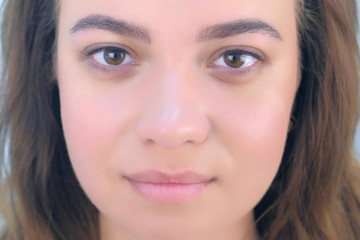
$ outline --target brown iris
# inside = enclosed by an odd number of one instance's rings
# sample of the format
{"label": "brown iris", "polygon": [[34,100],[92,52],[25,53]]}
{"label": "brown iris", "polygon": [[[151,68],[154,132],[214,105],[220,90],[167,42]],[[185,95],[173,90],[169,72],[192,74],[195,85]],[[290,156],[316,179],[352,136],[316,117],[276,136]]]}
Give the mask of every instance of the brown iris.
{"label": "brown iris", "polygon": [[126,56],[125,52],[123,50],[117,49],[105,49],[104,52],[104,58],[106,62],[107,63],[111,65],[117,65],[121,64],[124,60]]}
{"label": "brown iris", "polygon": [[242,53],[233,52],[229,52],[229,53],[224,54],[224,62],[229,66],[233,68],[237,68],[242,66],[245,62],[242,59]]}

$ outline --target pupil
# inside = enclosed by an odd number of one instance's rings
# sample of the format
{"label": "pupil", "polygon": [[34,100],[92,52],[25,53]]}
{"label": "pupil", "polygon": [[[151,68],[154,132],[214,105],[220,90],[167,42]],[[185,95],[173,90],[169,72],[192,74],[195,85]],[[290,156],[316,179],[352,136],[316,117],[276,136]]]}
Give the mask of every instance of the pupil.
{"label": "pupil", "polygon": [[228,53],[224,55],[225,59],[225,63],[229,66],[235,68],[242,66],[244,63],[244,62],[241,58],[241,54],[237,53]]}
{"label": "pupil", "polygon": [[106,63],[110,64],[111,65],[118,65],[122,63],[124,61],[125,57],[125,53],[123,51],[115,49],[109,49],[104,51],[104,56]]}

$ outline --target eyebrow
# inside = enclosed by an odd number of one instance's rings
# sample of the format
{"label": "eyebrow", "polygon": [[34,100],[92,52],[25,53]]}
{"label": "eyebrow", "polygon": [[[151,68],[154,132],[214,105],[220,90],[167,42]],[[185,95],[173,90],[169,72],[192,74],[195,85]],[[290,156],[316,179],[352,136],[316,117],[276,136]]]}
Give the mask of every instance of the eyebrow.
{"label": "eyebrow", "polygon": [[[280,33],[271,25],[259,19],[242,19],[238,20],[209,26],[201,30],[196,38],[197,43],[205,41],[209,41],[215,39],[221,39],[245,33],[260,33],[268,35],[278,40],[282,40]],[[151,38],[149,32],[143,27],[125,22],[125,21],[102,15],[91,15],[81,19],[71,28],[70,32],[73,33],[91,29],[104,30],[112,32],[116,34],[130,37],[141,40],[147,43],[151,43]]]}
{"label": "eyebrow", "polygon": [[214,39],[220,39],[230,37],[241,34],[248,33],[260,33],[268,35],[275,38],[275,39],[282,40],[280,33],[274,27],[267,23],[259,19],[242,19],[226,23],[218,24],[210,26],[200,31],[200,33],[196,39],[198,43],[199,42],[204,41],[208,41]]}
{"label": "eyebrow", "polygon": [[134,25],[121,20],[115,19],[107,16],[99,15],[91,15],[81,19],[71,28],[70,32],[75,33],[80,31],[93,29],[110,31],[116,34],[130,37],[141,40],[147,43],[151,43],[150,35],[146,29],[140,26]]}

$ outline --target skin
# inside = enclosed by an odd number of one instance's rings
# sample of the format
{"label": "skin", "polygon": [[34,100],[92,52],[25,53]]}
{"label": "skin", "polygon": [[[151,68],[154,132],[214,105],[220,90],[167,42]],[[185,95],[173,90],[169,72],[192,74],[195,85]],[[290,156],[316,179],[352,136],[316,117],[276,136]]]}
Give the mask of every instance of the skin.
{"label": "skin", "polygon": [[[99,210],[101,240],[169,240],[221,240],[258,239],[253,216],[253,209],[265,194],[277,172],[284,150],[292,107],[298,84],[298,55],[294,1],[284,0],[226,0],[170,1],[154,0],[133,1],[115,0],[102,1],[98,0],[61,0],[57,54],[57,71],[60,94],[62,123],[69,155],[78,180],[89,198]],[[185,202],[171,203],[150,201],[139,196],[122,176],[149,169],[155,169],[170,173],[192,170],[217,179],[199,196]],[[279,32],[281,39],[260,31],[240,34],[229,37],[200,42],[196,41],[199,31],[211,25],[229,22],[240,19],[259,19],[271,25]],[[152,43],[104,30],[83,30],[71,33],[71,29],[80,19],[94,14],[107,16],[140,26],[148,31]],[[84,52],[89,46],[96,47],[104,43],[119,47],[126,46],[133,60],[121,66],[104,68],[98,60],[103,60],[103,54],[85,56]],[[262,53],[264,59],[255,61],[247,67],[229,71],[230,67],[213,63],[218,59],[222,60],[226,47],[233,47]],[[248,55],[244,55],[247,59],[254,60]]]}

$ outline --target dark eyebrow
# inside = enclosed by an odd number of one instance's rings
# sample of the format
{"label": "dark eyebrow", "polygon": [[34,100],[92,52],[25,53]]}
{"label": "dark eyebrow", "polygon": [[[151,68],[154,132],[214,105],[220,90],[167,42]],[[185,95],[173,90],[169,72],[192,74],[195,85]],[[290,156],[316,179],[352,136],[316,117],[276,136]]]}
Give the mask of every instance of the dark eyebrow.
{"label": "dark eyebrow", "polygon": [[[218,39],[230,37],[240,34],[249,33],[261,33],[266,34],[280,40],[282,39],[280,33],[271,25],[259,19],[243,19],[225,23],[217,24],[207,27],[199,32],[199,34],[196,39],[197,42],[208,41],[214,39]],[[106,30],[116,34],[128,36],[137,39],[139,39],[147,43],[151,43],[151,38],[149,32],[143,27],[131,24],[121,20],[115,19],[111,17],[102,15],[91,15],[81,19],[71,28],[70,32],[75,33],[82,30],[95,29]]]}
{"label": "dark eyebrow", "polygon": [[91,15],[81,19],[71,28],[70,32],[75,33],[82,30],[95,29],[102,30],[106,30],[112,32],[116,34],[123,35],[144,41],[147,43],[151,43],[151,39],[149,34],[147,30],[142,27],[127,23],[122,20],[118,20],[107,16],[99,15]]}
{"label": "dark eyebrow", "polygon": [[276,39],[281,40],[282,39],[280,34],[274,27],[263,21],[258,19],[242,19],[240,20],[232,21],[232,22],[213,25],[201,30],[196,40],[198,42],[204,41],[208,41],[214,39],[218,39],[230,37],[240,34],[247,33],[261,33],[269,35]]}

